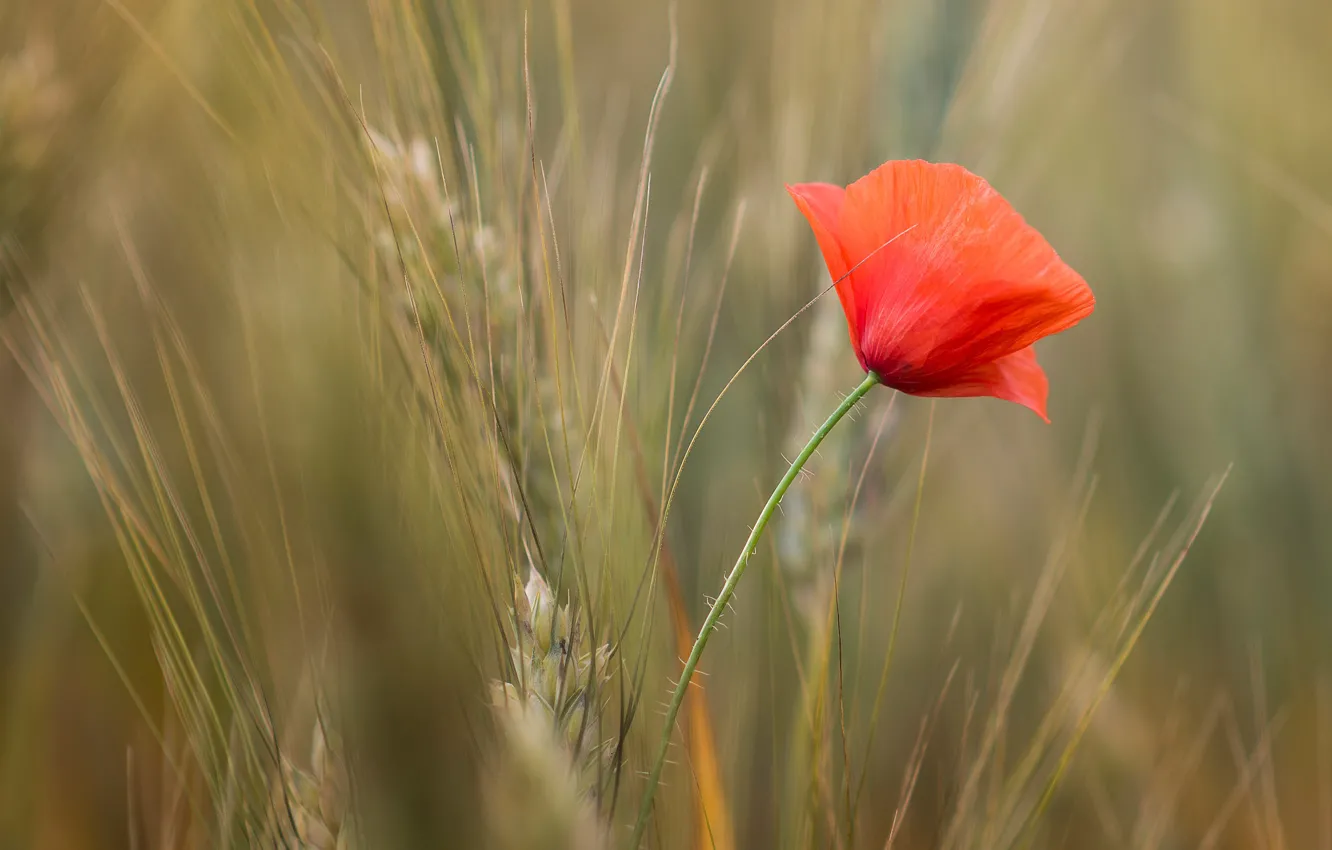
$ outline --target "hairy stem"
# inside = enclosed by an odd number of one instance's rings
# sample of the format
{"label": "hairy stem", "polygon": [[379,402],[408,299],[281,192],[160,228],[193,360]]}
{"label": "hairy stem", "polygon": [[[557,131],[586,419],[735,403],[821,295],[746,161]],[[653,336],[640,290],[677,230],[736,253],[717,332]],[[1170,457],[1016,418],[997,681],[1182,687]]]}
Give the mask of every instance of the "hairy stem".
{"label": "hairy stem", "polygon": [[765,528],[785,494],[808,460],[832,430],[872,387],[880,383],[878,376],[871,371],[862,383],[850,394],[818,429],[794,460],[764,506],[739,557],[701,627],[674,691],[665,719],[665,725],[643,796],[630,845],[635,850],[639,849],[652,808],[654,795],[660,780],[673,735],[677,717],[693,675],[703,652],[742,576]]}

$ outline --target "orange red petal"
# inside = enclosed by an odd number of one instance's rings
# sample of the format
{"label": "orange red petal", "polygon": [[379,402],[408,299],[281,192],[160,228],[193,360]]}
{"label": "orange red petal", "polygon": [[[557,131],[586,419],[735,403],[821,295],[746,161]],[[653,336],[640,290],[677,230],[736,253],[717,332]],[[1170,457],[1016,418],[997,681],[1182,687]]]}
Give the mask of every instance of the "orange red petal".
{"label": "orange red petal", "polygon": [[848,276],[851,266],[847,260],[842,244],[837,234],[846,190],[841,187],[824,183],[807,183],[786,187],[813,231],[830,273],[837,283],[836,290],[848,319],[848,326],[853,348],[859,357],[859,326],[855,319],[856,309]]}
{"label": "orange red petal", "polygon": [[917,394],[930,397],[968,397],[989,396],[1013,402],[1028,408],[1048,423],[1050,421],[1047,413],[1048,379],[1036,359],[1034,348],[1028,347],[986,364],[976,367],[949,383]]}
{"label": "orange red petal", "polygon": [[1094,309],[1094,298],[1088,286],[987,182],[958,165],[892,160],[843,190],[827,184],[803,184],[787,188],[810,223],[838,289],[854,349],[863,367],[878,374],[884,383],[910,393],[935,396],[989,395],[1017,402],[1044,416],[1046,389],[1045,377],[1029,348],[1035,341],[1073,326]]}

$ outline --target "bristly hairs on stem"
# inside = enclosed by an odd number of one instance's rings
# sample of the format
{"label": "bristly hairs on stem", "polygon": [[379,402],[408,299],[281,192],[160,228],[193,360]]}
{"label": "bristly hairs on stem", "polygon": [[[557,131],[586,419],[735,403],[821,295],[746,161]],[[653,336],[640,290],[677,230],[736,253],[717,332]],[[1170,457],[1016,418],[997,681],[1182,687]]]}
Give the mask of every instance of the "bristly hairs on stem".
{"label": "bristly hairs on stem", "polygon": [[806,463],[830,432],[872,388],[882,381],[871,371],[852,393],[848,395],[811,438],[795,459],[767,501],[720,593],[710,609],[673,693],[656,756],[649,774],[630,844],[634,848],[639,848],[652,808],[655,792],[660,780],[675,727],[675,722],[694,671],[721,616],[745,570],[763,532],[781,500]]}

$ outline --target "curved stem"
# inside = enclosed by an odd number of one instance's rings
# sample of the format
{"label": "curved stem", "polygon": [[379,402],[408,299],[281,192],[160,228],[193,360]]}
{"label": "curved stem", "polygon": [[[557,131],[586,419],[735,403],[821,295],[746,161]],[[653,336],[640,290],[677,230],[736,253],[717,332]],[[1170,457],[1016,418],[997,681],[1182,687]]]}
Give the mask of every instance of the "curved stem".
{"label": "curved stem", "polygon": [[763,508],[739,557],[701,627],[674,691],[665,719],[665,725],[636,820],[630,847],[638,850],[652,809],[654,795],[662,774],[680,708],[700,658],[748,563],[765,528],[783,497],[808,460],[839,421],[880,381],[877,375],[870,371],[862,383],[847,397],[814,434],[792,463]]}

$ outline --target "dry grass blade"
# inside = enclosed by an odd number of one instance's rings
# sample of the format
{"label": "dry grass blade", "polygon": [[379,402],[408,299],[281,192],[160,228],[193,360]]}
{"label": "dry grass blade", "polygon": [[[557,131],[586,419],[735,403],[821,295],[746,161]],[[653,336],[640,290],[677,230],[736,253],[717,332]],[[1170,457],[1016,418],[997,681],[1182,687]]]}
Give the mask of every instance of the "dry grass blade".
{"label": "dry grass blade", "polygon": [[1074,731],[1059,757],[1057,765],[1047,782],[1039,800],[1028,820],[1026,847],[1035,839],[1031,827],[1044,812],[1061,783],[1078,746],[1089,727],[1096,710],[1107,695],[1146,628],[1201,530],[1229,473],[1229,468],[1215,480],[1197,510],[1197,517],[1184,543],[1161,579],[1101,682],[1094,698],[1078,720]]}
{"label": "dry grass blade", "polygon": [[[731,850],[735,847],[733,826],[721,775],[720,762],[704,684],[697,681],[686,696],[684,730],[694,789],[695,817],[694,850]],[[657,565],[662,576],[677,655],[682,659],[687,657],[692,648],[695,630],[691,622],[680,584],[679,570],[665,531],[658,535],[661,540]],[[660,522],[661,510],[653,491],[640,434],[632,416],[625,415],[624,428],[633,457],[635,480],[646,518]],[[624,390],[618,368],[611,368],[611,378],[615,399],[622,400]],[[604,325],[601,334],[606,337]]]}

